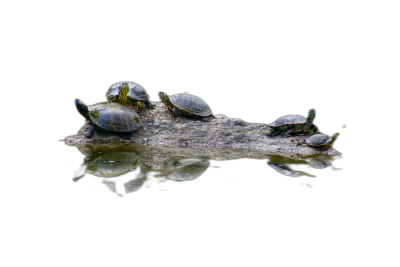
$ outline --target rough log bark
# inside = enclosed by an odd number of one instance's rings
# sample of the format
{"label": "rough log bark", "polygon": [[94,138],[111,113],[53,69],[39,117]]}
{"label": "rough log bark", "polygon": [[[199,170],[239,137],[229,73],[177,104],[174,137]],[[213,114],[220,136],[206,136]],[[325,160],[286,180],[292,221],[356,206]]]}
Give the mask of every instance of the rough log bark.
{"label": "rough log bark", "polygon": [[266,134],[269,130],[268,124],[260,123],[248,123],[240,119],[230,118],[224,115],[216,115],[210,122],[206,122],[186,117],[182,117],[174,118],[166,106],[160,103],[156,103],[155,109],[151,110],[144,109],[140,117],[143,125],[140,129],[136,131],[130,141],[124,140],[115,134],[96,130],[91,138],[86,138],[83,134],[89,130],[89,125],[85,124],[76,135],[66,137],[64,142],[73,144],[104,143],[109,143],[128,142],[141,144],[177,146],[225,148],[259,150],[269,153],[279,153],[305,155],[324,154],[334,156],[339,155],[341,153],[332,148],[325,150],[321,150],[309,147],[305,145],[295,147],[296,143],[291,141],[292,138],[285,138],[281,135],[273,137],[267,137]]}

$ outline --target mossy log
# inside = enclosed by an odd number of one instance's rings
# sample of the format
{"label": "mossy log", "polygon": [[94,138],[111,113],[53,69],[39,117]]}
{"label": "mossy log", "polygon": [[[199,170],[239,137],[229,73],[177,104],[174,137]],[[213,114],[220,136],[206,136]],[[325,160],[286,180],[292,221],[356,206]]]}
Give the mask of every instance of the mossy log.
{"label": "mossy log", "polygon": [[150,110],[144,109],[140,116],[143,126],[135,132],[133,136],[129,141],[123,139],[117,134],[109,132],[95,130],[92,138],[86,138],[84,134],[88,132],[89,128],[89,124],[85,124],[76,135],[66,137],[64,142],[73,144],[104,143],[110,143],[127,142],[151,145],[177,146],[225,148],[260,150],[269,153],[280,153],[306,155],[324,154],[335,156],[341,153],[332,148],[321,150],[309,147],[305,145],[300,146],[296,146],[296,142],[291,142],[292,138],[285,138],[281,135],[270,137],[265,135],[270,129],[266,123],[249,123],[240,119],[230,118],[224,115],[217,115],[209,122],[204,122],[192,118],[182,117],[174,118],[166,106],[160,103],[156,103],[155,109]]}

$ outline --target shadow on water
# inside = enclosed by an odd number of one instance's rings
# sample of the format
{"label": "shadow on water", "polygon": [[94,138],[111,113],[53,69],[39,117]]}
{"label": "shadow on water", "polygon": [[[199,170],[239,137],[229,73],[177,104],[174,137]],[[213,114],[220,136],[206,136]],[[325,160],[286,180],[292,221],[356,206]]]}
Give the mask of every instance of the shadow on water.
{"label": "shadow on water", "polygon": [[[83,162],[81,170],[73,179],[74,183],[84,178],[87,173],[97,177],[103,178],[102,183],[108,187],[111,191],[121,196],[130,193],[137,191],[144,185],[148,178],[149,172],[155,172],[154,178],[164,179],[159,182],[164,182],[168,180],[178,182],[192,181],[203,175],[210,166],[210,160],[224,161],[244,158],[255,159],[267,159],[267,165],[282,175],[293,177],[307,176],[312,177],[317,176],[300,171],[291,168],[287,165],[297,166],[304,165],[310,166],[315,169],[324,169],[328,167],[333,167],[331,163],[336,157],[324,155],[304,156],[289,154],[272,155],[264,151],[257,150],[216,148],[159,146],[153,146],[133,144],[107,145],[108,144],[96,145],[91,144],[85,145],[78,145],[66,144],[69,146],[74,146],[85,156]],[[118,192],[116,183],[118,179],[128,173],[133,171],[137,172],[136,176],[130,178],[128,181],[124,180],[122,193]]]}

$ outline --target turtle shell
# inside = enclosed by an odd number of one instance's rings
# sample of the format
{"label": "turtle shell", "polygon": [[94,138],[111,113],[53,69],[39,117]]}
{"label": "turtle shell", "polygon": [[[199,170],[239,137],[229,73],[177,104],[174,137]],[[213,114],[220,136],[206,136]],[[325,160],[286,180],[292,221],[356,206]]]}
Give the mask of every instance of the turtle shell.
{"label": "turtle shell", "polygon": [[302,116],[298,115],[287,115],[279,118],[269,125],[271,127],[279,127],[285,125],[292,125],[305,124],[307,119]]}
{"label": "turtle shell", "polygon": [[123,105],[116,103],[111,103],[106,102],[88,106],[90,120],[95,124],[100,127],[104,129],[109,131],[120,132],[131,132],[136,130],[142,126],[139,116],[132,107]]}
{"label": "turtle shell", "polygon": [[193,95],[185,94],[178,94],[174,95],[169,97],[169,98],[171,102],[175,107],[188,113],[194,115],[203,117],[207,117],[212,115],[212,111],[211,109],[205,101],[198,97]]}
{"label": "turtle shell", "polygon": [[331,137],[327,136],[329,135],[321,134],[316,134],[306,139],[305,141],[308,145],[313,146],[323,146],[327,145],[330,140],[331,142]]}
{"label": "turtle shell", "polygon": [[118,95],[119,93],[119,87],[120,87],[122,83],[128,83],[129,89],[127,96],[128,97],[135,100],[142,101],[147,101],[149,100],[149,96],[144,88],[140,85],[136,83],[127,81],[122,81],[111,85],[106,94],[107,98],[107,99],[112,95]]}

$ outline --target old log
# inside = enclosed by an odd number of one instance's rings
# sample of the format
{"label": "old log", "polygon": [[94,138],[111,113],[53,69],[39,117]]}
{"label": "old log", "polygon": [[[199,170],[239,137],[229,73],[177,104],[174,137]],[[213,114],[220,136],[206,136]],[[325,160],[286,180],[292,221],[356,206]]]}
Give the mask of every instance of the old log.
{"label": "old log", "polygon": [[335,156],[341,153],[332,148],[325,150],[315,149],[304,145],[300,146],[296,146],[296,142],[292,142],[292,138],[285,138],[281,135],[271,137],[265,136],[269,129],[268,124],[262,123],[249,123],[237,118],[230,118],[224,115],[217,115],[209,122],[204,122],[192,118],[182,117],[174,118],[166,106],[160,103],[156,103],[155,109],[151,110],[144,109],[140,117],[143,125],[140,129],[135,132],[131,140],[124,140],[116,134],[108,132],[96,130],[91,138],[87,138],[83,135],[89,130],[89,125],[85,124],[76,135],[66,137],[64,142],[74,144],[103,143],[110,143],[127,142],[151,145],[183,146],[196,147],[228,148],[239,149],[261,150],[268,153],[279,153],[305,155],[325,154]]}

